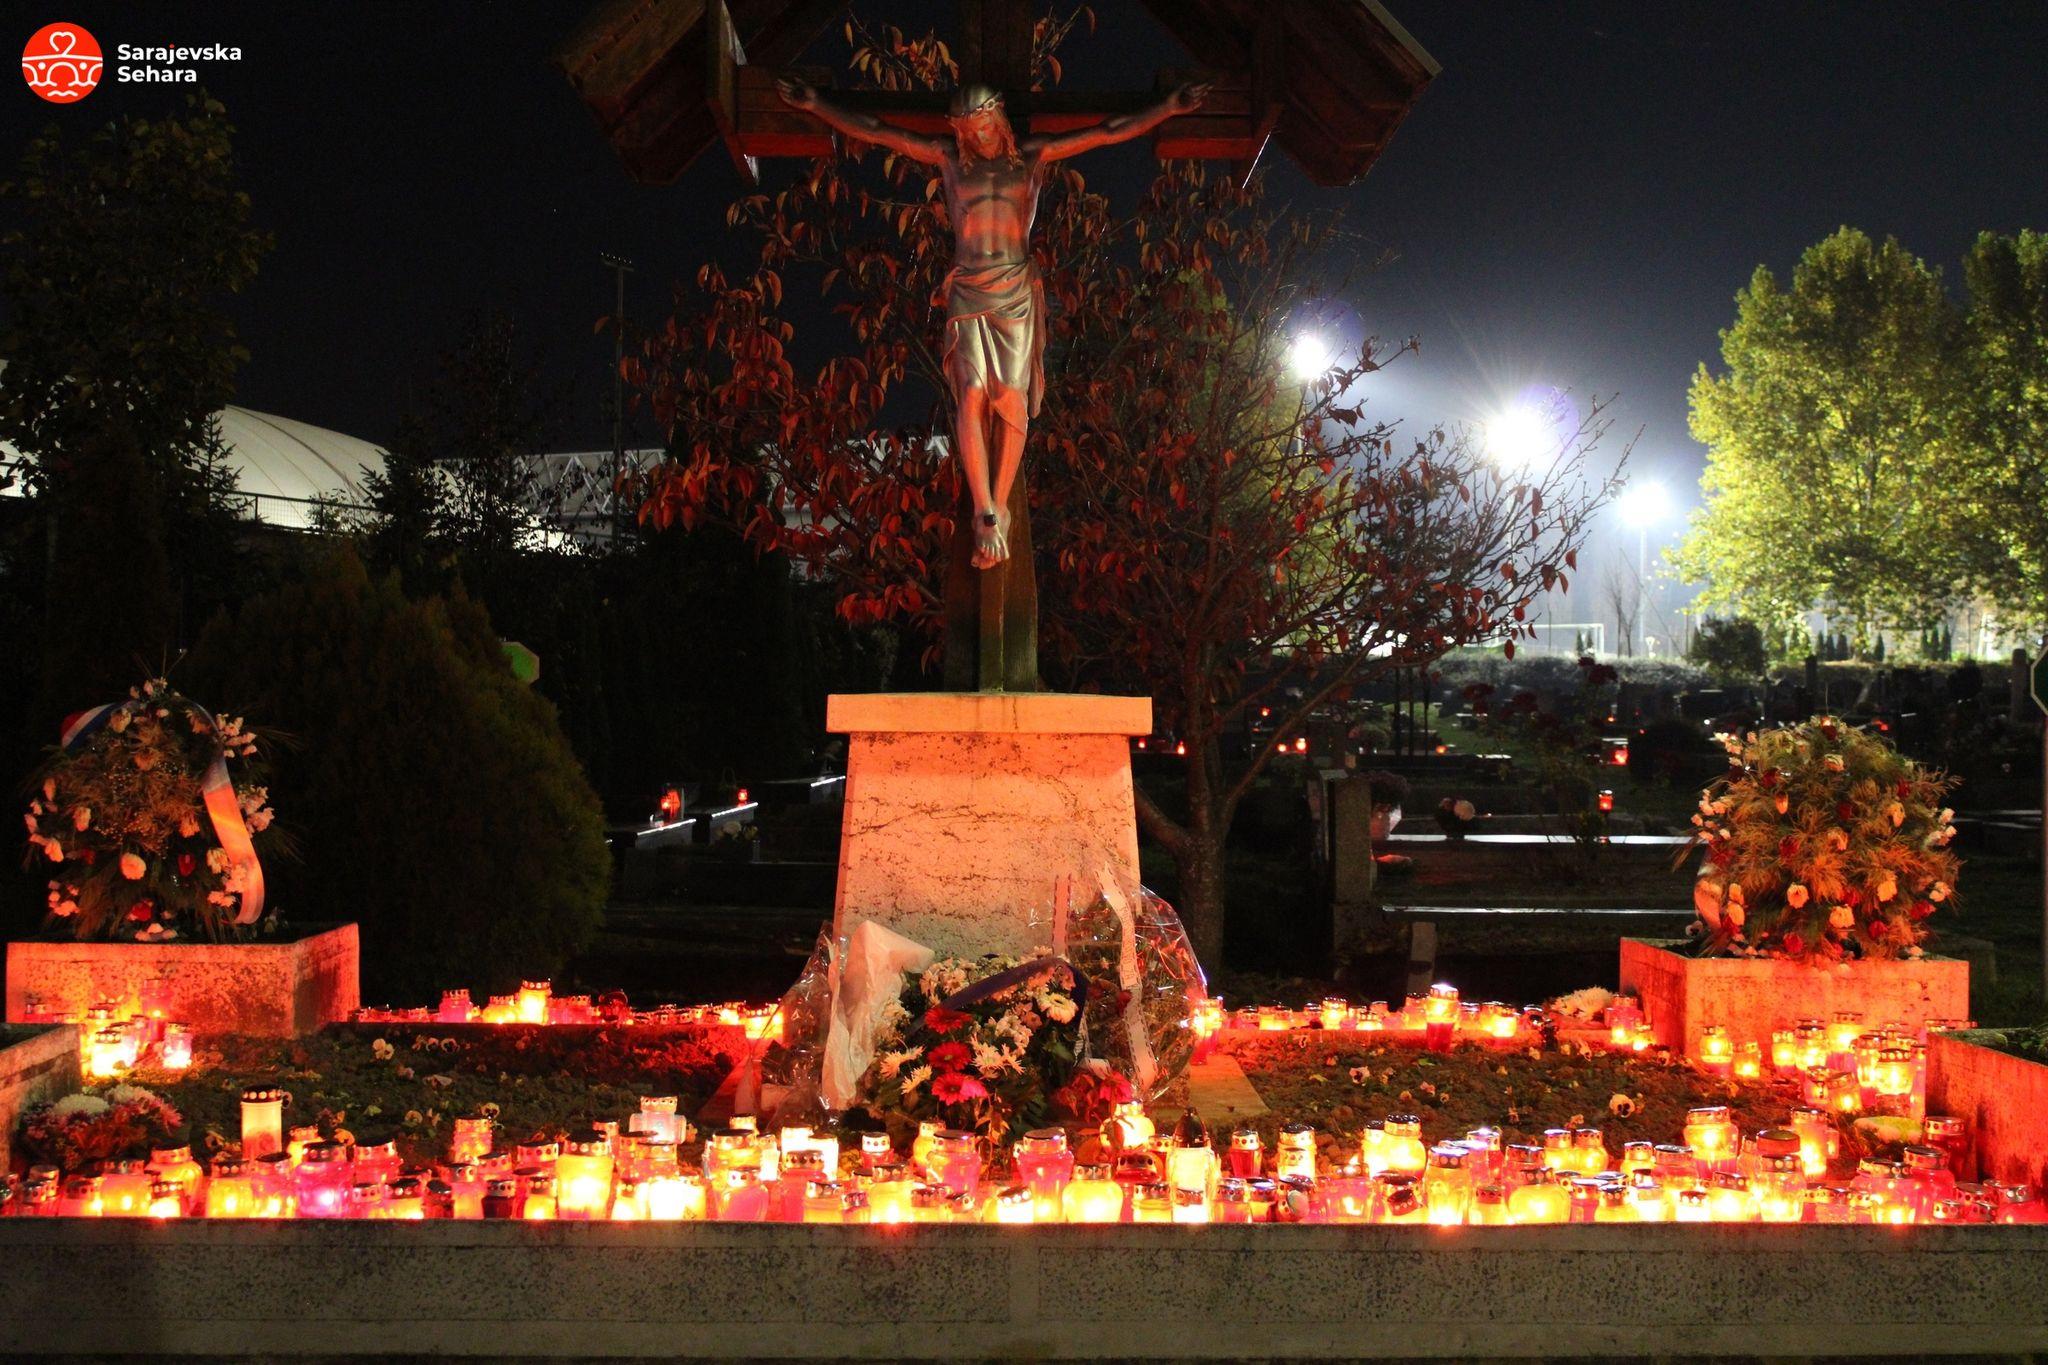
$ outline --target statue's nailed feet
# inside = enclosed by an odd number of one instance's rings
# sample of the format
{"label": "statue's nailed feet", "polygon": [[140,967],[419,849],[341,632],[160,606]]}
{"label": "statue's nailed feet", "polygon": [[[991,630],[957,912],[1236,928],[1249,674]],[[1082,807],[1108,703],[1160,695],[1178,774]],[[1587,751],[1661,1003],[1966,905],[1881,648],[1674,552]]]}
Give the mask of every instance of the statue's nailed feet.
{"label": "statue's nailed feet", "polygon": [[987,509],[977,514],[975,525],[975,548],[971,562],[976,569],[990,569],[1006,561],[1009,557],[1007,531],[1009,519],[1006,511]]}

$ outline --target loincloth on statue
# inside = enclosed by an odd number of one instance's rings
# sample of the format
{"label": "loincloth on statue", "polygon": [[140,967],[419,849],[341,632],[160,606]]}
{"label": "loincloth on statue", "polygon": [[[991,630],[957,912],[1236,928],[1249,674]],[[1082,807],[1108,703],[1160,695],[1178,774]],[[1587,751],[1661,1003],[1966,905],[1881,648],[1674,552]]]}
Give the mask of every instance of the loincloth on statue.
{"label": "loincloth on statue", "polygon": [[[1043,285],[1033,261],[1027,261],[974,268],[955,267],[945,279],[947,315],[943,361],[945,375],[956,393],[969,386],[980,386],[998,401],[1005,390],[1025,395],[1027,417],[1035,417],[1040,409],[1044,385],[1043,366],[1045,302]],[[1003,420],[1022,426],[1008,410],[1012,405],[993,400],[991,408]]]}

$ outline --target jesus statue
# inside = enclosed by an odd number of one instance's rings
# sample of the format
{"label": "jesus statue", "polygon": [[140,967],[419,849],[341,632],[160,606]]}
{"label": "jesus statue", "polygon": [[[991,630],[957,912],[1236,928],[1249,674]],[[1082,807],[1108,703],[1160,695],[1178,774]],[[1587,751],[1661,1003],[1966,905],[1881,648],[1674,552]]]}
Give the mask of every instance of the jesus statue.
{"label": "jesus statue", "polygon": [[954,139],[924,136],[834,104],[804,81],[786,77],[777,82],[782,99],[852,138],[882,146],[938,168],[955,243],[953,264],[944,284],[948,301],[942,364],[955,407],[955,443],[972,503],[974,568],[988,571],[1011,557],[1011,491],[1019,473],[1029,420],[1037,415],[1044,390],[1045,293],[1030,252],[1030,236],[1046,167],[1053,162],[1139,137],[1171,117],[1196,111],[1209,95],[1207,84],[1187,84],[1145,109],[1062,135],[1016,137],[999,92],[982,84],[966,84],[955,93],[948,114]]}

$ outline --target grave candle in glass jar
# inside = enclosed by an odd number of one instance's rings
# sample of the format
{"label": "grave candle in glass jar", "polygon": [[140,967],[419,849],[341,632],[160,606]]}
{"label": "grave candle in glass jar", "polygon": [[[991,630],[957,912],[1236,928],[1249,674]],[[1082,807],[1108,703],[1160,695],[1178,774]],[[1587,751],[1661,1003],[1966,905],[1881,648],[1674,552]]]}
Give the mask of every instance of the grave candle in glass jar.
{"label": "grave candle in glass jar", "polygon": [[607,1142],[598,1133],[586,1131],[572,1135],[564,1145],[555,1165],[557,1216],[563,1220],[586,1221],[606,1218],[610,1209],[614,1161]]}
{"label": "grave candle in glass jar", "polygon": [[1523,1171],[1528,1178],[1508,1194],[1508,1214],[1511,1222],[1517,1225],[1563,1224],[1568,1219],[1569,1203],[1565,1190],[1558,1182],[1560,1174],[1545,1168],[1534,1171]]}
{"label": "grave candle in glass jar", "polygon": [[978,1191],[982,1161],[973,1131],[946,1129],[936,1135],[932,1151],[932,1171],[936,1182],[958,1194],[973,1195]]}
{"label": "grave candle in glass jar", "polygon": [[1018,1142],[1014,1150],[1014,1161],[1019,1179],[1030,1192],[1034,1207],[1033,1222],[1060,1222],[1063,1193],[1073,1174],[1076,1159],[1069,1149],[1065,1131],[1059,1127],[1028,1131]]}
{"label": "grave candle in glass jar", "polygon": [[1062,1195],[1064,1221],[1071,1223],[1118,1223],[1122,1221],[1125,1198],[1124,1187],[1113,1178],[1111,1166],[1103,1164],[1080,1164]]}
{"label": "grave candle in glass jar", "polygon": [[1438,1144],[1427,1152],[1428,1164],[1422,1179],[1422,1193],[1429,1223],[1443,1225],[1455,1225],[1464,1223],[1472,1186],[1470,1172],[1465,1168],[1469,1152],[1462,1145]]}
{"label": "grave candle in glass jar", "polygon": [[321,1139],[307,1145],[293,1176],[298,1215],[306,1217],[335,1218],[346,1216],[352,1181],[348,1147],[339,1142]]}
{"label": "grave candle in glass jar", "polygon": [[[1387,1171],[1418,1177],[1427,1166],[1427,1150],[1421,1139],[1421,1119],[1414,1114],[1389,1115],[1385,1122]],[[1311,1133],[1311,1150],[1313,1150],[1313,1137]]]}
{"label": "grave candle in glass jar", "polygon": [[1263,1174],[1263,1156],[1262,1141],[1257,1129],[1249,1127],[1239,1127],[1233,1131],[1227,1156],[1227,1171],[1231,1176],[1244,1179]]}
{"label": "grave candle in glass jar", "polygon": [[486,1115],[480,1114],[456,1118],[453,1122],[449,1153],[451,1161],[457,1163],[472,1163],[491,1153],[493,1146],[493,1121]]}
{"label": "grave candle in glass jar", "polygon": [[283,1150],[283,1112],[290,1099],[286,1091],[272,1087],[253,1087],[242,1090],[240,1107],[241,1121],[241,1155],[245,1161],[253,1161],[267,1154]]}

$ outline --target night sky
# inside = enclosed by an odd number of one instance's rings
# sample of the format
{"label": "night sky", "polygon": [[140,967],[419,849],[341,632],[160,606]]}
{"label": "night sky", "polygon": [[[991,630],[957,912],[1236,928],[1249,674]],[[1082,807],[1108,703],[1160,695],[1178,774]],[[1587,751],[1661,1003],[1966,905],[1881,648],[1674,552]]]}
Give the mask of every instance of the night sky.
{"label": "night sky", "polygon": [[[1370,410],[1415,425],[1483,418],[1530,384],[1618,397],[1612,454],[1640,427],[1634,470],[1689,498],[1703,455],[1685,432],[1685,386],[1732,316],[1732,296],[1759,262],[1787,272],[1801,249],[1843,223],[1890,235],[1949,272],[1978,229],[2048,228],[2048,3],[1753,5],[1386,0],[1391,11],[1444,67],[1368,178],[1349,190],[1316,190],[1278,158],[1271,188],[1302,206],[1342,207],[1352,228],[1396,255],[1356,301],[1361,317],[1384,337],[1420,336],[1422,354],[1382,376]],[[509,307],[581,390],[570,444],[608,444],[602,404],[610,347],[591,333],[612,295],[600,250],[635,259],[628,313],[654,319],[667,285],[724,246],[722,211],[738,185],[721,151],[710,150],[672,187],[632,185],[548,56],[584,12],[583,4],[112,4],[68,2],[18,19],[16,42],[55,17],[84,23],[102,42],[237,44],[244,60],[203,68],[202,80],[229,107],[257,219],[279,242],[239,313],[252,360],[241,378],[241,403],[384,441],[419,376],[477,309]],[[1132,0],[1098,0],[1099,32],[1069,47],[1068,88],[1105,88],[1185,58]],[[79,106],[55,109],[14,86],[0,137],[8,161],[33,127],[53,118],[82,128],[124,112],[173,108],[179,87],[105,83]],[[1090,182],[1127,204],[1147,172],[1144,152],[1125,148],[1087,163]],[[943,0],[864,0],[860,13],[916,28],[952,20]],[[844,49],[833,34],[810,57],[836,66]]]}

